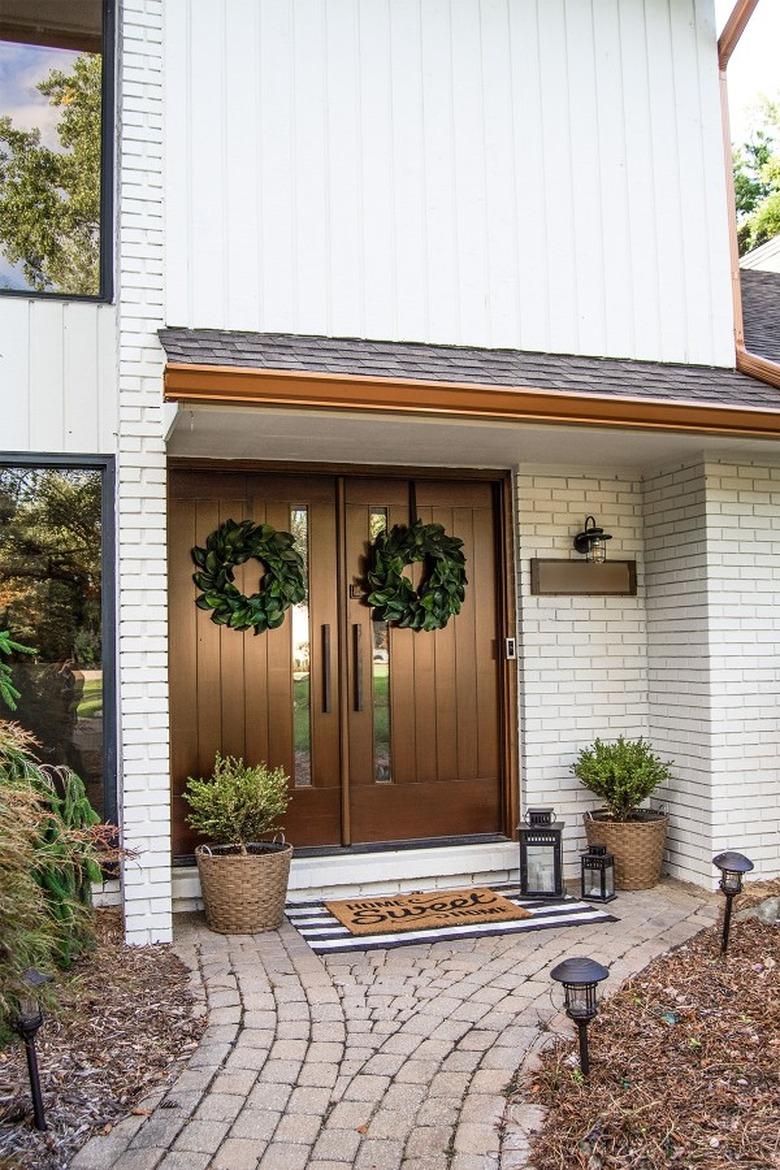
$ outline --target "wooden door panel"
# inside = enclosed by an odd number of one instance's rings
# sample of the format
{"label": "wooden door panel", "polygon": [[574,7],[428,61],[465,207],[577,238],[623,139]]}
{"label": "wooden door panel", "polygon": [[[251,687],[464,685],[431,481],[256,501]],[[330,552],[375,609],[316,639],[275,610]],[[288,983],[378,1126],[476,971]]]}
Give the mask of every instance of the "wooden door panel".
{"label": "wooden door panel", "polygon": [[[187,809],[180,796],[188,775],[209,774],[217,751],[283,767],[291,777],[292,800],[284,822],[289,838],[300,845],[340,843],[341,801],[338,709],[322,712],[323,650],[315,632],[326,622],[336,629],[335,562],[335,484],[333,479],[212,472],[172,472],[170,511],[170,570],[172,774],[174,855],[190,854],[197,841],[184,822]],[[258,635],[215,626],[208,612],[196,609],[191,549],[227,518],[269,523],[278,529],[289,530],[291,506],[308,508],[309,547],[310,721],[311,768],[304,784],[296,783],[296,735],[293,717],[292,611],[280,628]],[[235,570],[236,586],[249,593],[256,591],[264,570],[251,560]],[[332,638],[332,673],[338,670],[338,640]]]}
{"label": "wooden door panel", "polygon": [[[389,638],[391,765],[389,782],[376,776],[372,697],[364,682],[364,710],[350,713],[350,805],[351,839],[354,843],[495,832],[501,829],[501,780],[498,764],[499,700],[495,590],[495,523],[492,485],[475,482],[378,480],[346,484],[348,578],[358,580],[364,575],[371,507],[386,508],[389,525],[409,523],[411,510],[425,523],[437,522],[464,541],[469,583],[462,612],[441,631],[419,633],[392,627]],[[362,675],[365,680],[371,670],[370,647],[371,612],[362,599],[352,598],[349,603],[350,629],[359,624],[363,633]],[[423,566],[413,566],[410,574],[416,586],[421,581]]]}

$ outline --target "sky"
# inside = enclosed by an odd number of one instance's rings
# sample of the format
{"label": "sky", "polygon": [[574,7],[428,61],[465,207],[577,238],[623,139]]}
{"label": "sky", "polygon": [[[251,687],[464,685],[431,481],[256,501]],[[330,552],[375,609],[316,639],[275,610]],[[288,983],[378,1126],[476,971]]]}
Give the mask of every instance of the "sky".
{"label": "sky", "polygon": [[[38,127],[44,144],[55,149],[60,145],[56,132],[57,112],[35,87],[55,68],[67,72],[77,57],[78,52],[9,42],[0,42],[0,115],[11,115],[16,127],[27,130]],[[11,266],[0,251],[0,288],[25,289],[27,285],[19,265]]]}
{"label": "sky", "polygon": [[[727,72],[732,140],[738,142],[743,140],[748,129],[750,109],[762,93],[770,97],[780,97],[780,0],[759,0],[758,5],[729,63]],[[720,33],[734,5],[734,0],[715,0],[717,28]]]}

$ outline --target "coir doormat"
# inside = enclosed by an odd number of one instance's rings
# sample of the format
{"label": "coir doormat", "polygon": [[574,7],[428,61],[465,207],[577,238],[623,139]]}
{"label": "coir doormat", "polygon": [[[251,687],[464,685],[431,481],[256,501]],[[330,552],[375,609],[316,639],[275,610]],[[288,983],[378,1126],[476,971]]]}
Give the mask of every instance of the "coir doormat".
{"label": "coir doormat", "polygon": [[324,902],[325,907],[352,935],[361,936],[430,929],[435,930],[459,925],[513,921],[529,917],[528,911],[489,888],[460,889]]}
{"label": "coir doormat", "polygon": [[[323,901],[289,902],[285,911],[289,921],[298,931],[315,953],[322,955],[369,951],[403,946],[468,941],[491,936],[517,935],[547,929],[558,929],[562,927],[583,927],[618,921],[615,917],[598,907],[571,897],[556,899],[531,899],[523,896],[517,884],[501,884],[491,890],[525,913],[522,917],[499,921],[485,921],[478,918],[455,921],[434,928],[422,926],[419,917],[405,930],[394,920],[392,928],[383,932],[372,925],[368,933],[357,935],[352,933]],[[363,904],[384,901],[379,898],[362,898],[349,901]],[[421,896],[439,901],[443,891],[433,891]]]}

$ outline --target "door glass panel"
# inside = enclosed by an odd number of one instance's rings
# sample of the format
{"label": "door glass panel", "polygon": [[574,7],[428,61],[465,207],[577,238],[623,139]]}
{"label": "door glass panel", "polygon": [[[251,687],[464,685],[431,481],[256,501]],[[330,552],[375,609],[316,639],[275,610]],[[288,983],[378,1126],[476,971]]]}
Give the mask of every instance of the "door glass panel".
{"label": "door glass panel", "polygon": [[[375,782],[386,783],[392,781],[390,726],[390,650],[389,627],[387,622],[371,621],[372,662],[372,689],[374,776]],[[387,529],[388,515],[387,508],[372,508],[369,517],[369,529],[371,541]]]}
{"label": "door glass panel", "polygon": [[293,683],[294,783],[296,787],[311,786],[312,761],[311,754],[311,710],[310,655],[309,574],[309,524],[308,507],[296,507],[290,509],[290,530],[295,540],[295,547],[304,560],[304,577],[306,592],[303,600],[291,607],[291,626]]}

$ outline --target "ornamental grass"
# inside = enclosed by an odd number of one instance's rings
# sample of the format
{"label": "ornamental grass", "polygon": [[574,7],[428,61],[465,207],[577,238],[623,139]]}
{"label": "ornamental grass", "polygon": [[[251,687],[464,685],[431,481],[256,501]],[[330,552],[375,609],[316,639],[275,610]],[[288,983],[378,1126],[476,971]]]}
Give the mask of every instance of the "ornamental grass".
{"label": "ornamental grass", "polygon": [[15,723],[0,720],[0,1042],[8,1037],[22,974],[32,966],[53,975],[57,968],[67,968],[78,954],[94,945],[94,917],[91,894],[92,883],[102,879],[102,866],[115,863],[120,855],[113,841],[115,829],[100,823],[86,796],[82,780],[69,769],[44,766],[35,758],[35,739]]}
{"label": "ornamental grass", "polygon": [[586,1083],[579,1072],[573,1041],[560,1041],[545,1053],[530,1088],[533,1100],[548,1108],[545,1123],[533,1143],[530,1164],[537,1170],[776,1170],[780,1165],[780,927],[751,919],[735,921],[727,958],[719,956],[719,928],[706,930],[684,946],[656,960],[606,1001],[590,1029],[591,1075]]}

